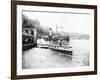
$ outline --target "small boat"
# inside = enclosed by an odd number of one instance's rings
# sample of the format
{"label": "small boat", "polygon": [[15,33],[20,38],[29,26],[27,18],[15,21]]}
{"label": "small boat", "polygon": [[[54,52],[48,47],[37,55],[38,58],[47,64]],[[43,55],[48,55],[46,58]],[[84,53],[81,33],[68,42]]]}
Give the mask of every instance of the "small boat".
{"label": "small boat", "polygon": [[48,44],[37,44],[38,49],[39,48],[43,48],[47,49],[48,48]]}

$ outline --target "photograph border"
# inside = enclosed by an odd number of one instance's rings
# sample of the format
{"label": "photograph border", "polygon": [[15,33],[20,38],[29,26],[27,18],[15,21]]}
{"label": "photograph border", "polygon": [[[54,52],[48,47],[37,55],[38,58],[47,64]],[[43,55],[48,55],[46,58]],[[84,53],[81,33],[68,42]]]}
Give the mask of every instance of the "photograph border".
{"label": "photograph border", "polygon": [[[11,79],[13,80],[18,79],[22,79],[37,78],[41,78],[50,77],[54,77],[69,76],[73,76],[86,75],[90,75],[97,74],[97,6],[95,5],[89,5],[73,4],[57,3],[41,2],[25,1],[11,1]],[[62,73],[42,74],[38,74],[34,75],[36,74],[32,75],[33,74],[29,75],[17,75],[17,5],[24,5],[39,6],[43,6],[56,7],[69,8],[73,8],[88,9],[93,9],[94,11],[94,71],[77,72]]]}

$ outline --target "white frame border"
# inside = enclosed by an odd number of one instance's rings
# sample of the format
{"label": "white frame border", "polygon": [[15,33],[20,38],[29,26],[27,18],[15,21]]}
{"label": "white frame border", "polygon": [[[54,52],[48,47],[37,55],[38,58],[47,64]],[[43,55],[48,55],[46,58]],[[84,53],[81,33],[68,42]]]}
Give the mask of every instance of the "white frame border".
{"label": "white frame border", "polygon": [[[81,72],[90,71],[94,71],[94,10],[92,9],[87,9],[71,8],[63,8],[53,7],[49,7],[41,6],[43,7],[39,6],[31,6],[17,5],[17,25],[16,23],[17,27],[17,75],[27,75],[34,74],[32,75],[41,74],[56,73],[62,73],[77,72]],[[91,25],[90,23],[91,29],[90,27],[91,31],[90,29],[91,32],[90,37],[90,54],[91,52],[90,59],[90,66],[80,67],[70,68],[72,67],[68,68],[60,68],[54,69],[56,68],[52,69],[28,69],[22,70],[22,54],[21,56],[22,52],[22,34],[21,36],[22,30],[22,10],[34,10],[49,11],[60,11],[58,12],[62,11],[67,12],[65,11],[69,12],[67,11],[77,12],[86,13],[90,13],[90,19],[91,17],[90,21]]]}

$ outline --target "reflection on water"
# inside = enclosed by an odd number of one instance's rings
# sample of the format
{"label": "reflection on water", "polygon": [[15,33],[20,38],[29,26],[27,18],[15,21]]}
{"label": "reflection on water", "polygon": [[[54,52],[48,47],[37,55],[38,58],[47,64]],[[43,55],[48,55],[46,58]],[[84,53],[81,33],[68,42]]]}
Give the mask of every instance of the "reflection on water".
{"label": "reflection on water", "polygon": [[22,57],[22,65],[23,69],[39,68],[47,68],[62,67],[68,67],[83,66],[89,66],[89,51],[90,53],[89,48],[89,40],[74,40],[72,41],[71,41],[73,49],[73,55],[68,55],[68,53],[60,53],[49,49],[37,48],[33,48],[29,50],[23,52]]}

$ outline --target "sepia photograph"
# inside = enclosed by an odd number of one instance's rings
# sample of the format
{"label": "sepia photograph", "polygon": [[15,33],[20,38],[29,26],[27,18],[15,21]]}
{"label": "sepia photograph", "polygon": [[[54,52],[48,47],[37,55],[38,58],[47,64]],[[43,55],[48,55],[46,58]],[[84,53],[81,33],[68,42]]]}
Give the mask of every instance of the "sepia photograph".
{"label": "sepia photograph", "polygon": [[18,1],[12,3],[12,54],[12,77],[15,78],[19,79],[26,78],[36,78],[53,77],[66,76],[83,75],[96,74],[97,72],[97,40],[97,11],[97,7],[94,5],[82,5],[54,3],[31,2],[22,2]]}

